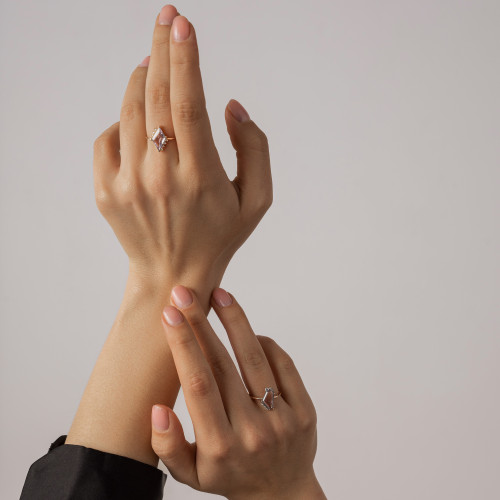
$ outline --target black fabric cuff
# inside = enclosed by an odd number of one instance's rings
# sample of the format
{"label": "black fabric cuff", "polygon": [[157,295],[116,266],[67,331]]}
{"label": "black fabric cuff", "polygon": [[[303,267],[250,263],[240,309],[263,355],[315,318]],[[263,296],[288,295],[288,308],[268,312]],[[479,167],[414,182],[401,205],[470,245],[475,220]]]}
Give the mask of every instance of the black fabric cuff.
{"label": "black fabric cuff", "polygon": [[161,500],[163,496],[163,491],[167,476],[158,468],[129,458],[77,445],[64,445],[67,435],[62,435],[50,445],[49,452],[31,465],[21,495],[21,500],[90,500],[112,500],[116,499],[125,500]]}

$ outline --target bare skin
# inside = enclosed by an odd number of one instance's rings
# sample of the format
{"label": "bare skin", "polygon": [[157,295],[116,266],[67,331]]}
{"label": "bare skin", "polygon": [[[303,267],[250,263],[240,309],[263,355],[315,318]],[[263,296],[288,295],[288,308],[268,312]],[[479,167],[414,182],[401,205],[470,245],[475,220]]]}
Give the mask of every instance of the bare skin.
{"label": "bare skin", "polygon": [[[314,473],[313,462],[317,447],[316,414],[312,401],[290,356],[270,338],[255,335],[242,308],[230,294],[219,288],[213,292],[212,304],[227,333],[242,375],[243,381],[224,346],[204,316],[202,307],[194,294],[190,305],[181,309],[169,305],[163,311],[163,322],[167,341],[171,349],[195,432],[196,443],[188,443],[185,439],[181,423],[170,407],[158,404],[152,408],[152,445],[175,479],[201,491],[222,495],[232,500],[326,499]],[[247,392],[261,396],[266,386],[281,391],[281,395],[272,399],[274,408],[268,410],[250,398]],[[180,293],[186,296],[191,292],[180,286],[174,290],[174,297]]]}
{"label": "bare skin", "polygon": [[[272,202],[272,186],[267,138],[237,101],[230,101],[225,112],[228,133],[237,154],[237,177],[232,181],[227,177],[214,144],[203,91],[194,27],[171,6],[165,6],[156,20],[151,55],[132,73],[121,108],[120,121],[104,132],[94,143],[94,173],[96,201],[99,209],[110,224],[129,258],[129,275],[122,304],[86,387],[66,442],[121,455],[157,466],[158,458],[151,446],[150,407],[159,400],[173,407],[179,388],[179,381],[169,346],[165,341],[160,318],[164,305],[169,301],[171,288],[181,282],[195,291],[201,305],[198,314],[204,318],[209,309],[211,291],[218,286],[231,257],[255,228]],[[147,138],[159,125],[168,137],[176,137],[160,153]]]}

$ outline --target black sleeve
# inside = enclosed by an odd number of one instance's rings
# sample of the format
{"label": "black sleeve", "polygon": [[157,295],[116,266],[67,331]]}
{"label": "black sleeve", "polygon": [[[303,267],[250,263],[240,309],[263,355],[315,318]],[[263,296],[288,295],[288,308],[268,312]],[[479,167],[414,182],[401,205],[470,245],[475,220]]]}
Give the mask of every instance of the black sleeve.
{"label": "black sleeve", "polygon": [[163,496],[163,490],[167,476],[156,467],[125,457],[77,445],[64,445],[67,435],[62,435],[49,447],[49,452],[31,465],[21,495],[21,500],[112,500],[116,499],[125,500],[161,500]]}

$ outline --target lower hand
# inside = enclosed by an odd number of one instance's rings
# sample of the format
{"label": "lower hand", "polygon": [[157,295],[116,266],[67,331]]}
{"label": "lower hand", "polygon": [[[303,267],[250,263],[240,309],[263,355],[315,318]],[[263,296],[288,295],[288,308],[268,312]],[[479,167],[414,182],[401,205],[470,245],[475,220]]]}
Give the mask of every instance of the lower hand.
{"label": "lower hand", "polygon": [[[197,299],[188,289],[178,286],[173,290],[172,297],[191,297],[192,303],[181,310],[168,305],[163,312],[163,324],[195,431],[196,443],[190,444],[185,439],[181,423],[171,409],[163,405],[154,405],[152,413],[152,446],[174,478],[198,490],[223,495],[231,499],[264,499],[325,498],[313,471],[313,461],[317,446],[315,409],[291,357],[270,338],[255,335],[242,309],[234,298],[221,289],[216,289],[212,296],[212,305],[226,330],[243,377],[243,383],[226,349],[209,324]],[[281,391],[281,396],[266,400],[274,408],[269,411],[247,394],[262,396],[266,387]]]}

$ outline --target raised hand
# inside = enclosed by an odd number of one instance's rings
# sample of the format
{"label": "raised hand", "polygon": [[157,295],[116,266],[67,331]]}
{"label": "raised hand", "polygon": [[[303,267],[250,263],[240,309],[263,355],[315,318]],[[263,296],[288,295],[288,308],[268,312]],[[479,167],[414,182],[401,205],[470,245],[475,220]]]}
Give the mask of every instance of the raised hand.
{"label": "raised hand", "polygon": [[[174,478],[196,489],[225,496],[230,499],[325,499],[314,473],[313,462],[316,450],[316,416],[313,404],[290,356],[270,338],[255,335],[242,309],[233,297],[222,289],[216,289],[213,294],[212,304],[228,335],[243,377],[243,383],[226,349],[211,327],[195,295],[185,287],[176,286],[172,294],[173,302],[177,304],[182,296],[183,311],[169,305],[163,311],[163,323],[167,340],[173,356],[195,432],[196,442],[192,444],[186,442],[180,421],[171,409],[163,405],[154,405],[152,412],[152,444],[155,451],[165,464]],[[269,393],[264,405],[246,392],[257,397]],[[265,391],[267,387],[272,388],[275,394]]]}
{"label": "raised hand", "polygon": [[[272,186],[268,145],[265,134],[250,119],[248,114],[238,102],[231,100],[226,108],[225,115],[229,136],[237,154],[237,176],[232,182],[226,175],[213,140],[203,89],[195,30],[186,18],[178,15],[175,7],[168,5],[161,10],[155,25],[151,54],[132,74],[123,101],[119,123],[114,124],[95,141],[94,171],[96,200],[100,211],[109,222],[130,259],[130,269],[133,276],[165,282],[185,282],[199,290],[202,281],[208,291],[218,284],[233,254],[253,230],[272,202]],[[173,139],[159,152],[152,140],[146,140],[158,126]]]}
{"label": "raised hand", "polygon": [[[196,36],[193,26],[170,5],[162,9],[155,22],[151,56],[134,70],[125,93],[119,123],[114,124],[95,141],[94,170],[96,203],[110,224],[129,257],[130,271],[122,304],[85,390],[66,442],[125,456],[156,466],[158,458],[150,446],[150,408],[160,397],[170,405],[174,404],[178,392],[179,382],[160,322],[161,312],[173,286],[181,281],[196,290],[206,313],[209,308],[210,293],[219,283],[230,258],[252,231],[272,202],[272,187],[267,139],[238,102],[230,101],[225,112],[228,133],[237,154],[237,178],[230,182],[222,166],[212,138],[200,73]],[[172,139],[160,152],[149,139],[158,126]]]}

